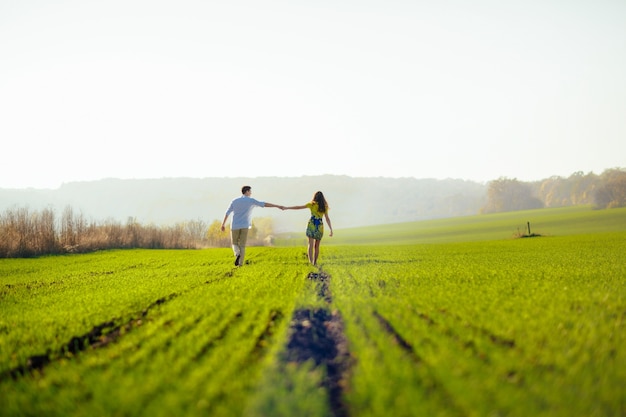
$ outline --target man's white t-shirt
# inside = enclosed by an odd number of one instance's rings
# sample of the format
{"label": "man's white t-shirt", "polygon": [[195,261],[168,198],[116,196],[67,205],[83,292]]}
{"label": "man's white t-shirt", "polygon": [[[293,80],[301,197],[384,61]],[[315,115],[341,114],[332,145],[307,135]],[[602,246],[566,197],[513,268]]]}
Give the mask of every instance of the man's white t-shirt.
{"label": "man's white t-shirt", "polygon": [[260,201],[248,196],[243,195],[232,200],[225,214],[227,216],[233,213],[233,220],[231,226],[231,230],[250,228],[251,226],[252,211],[254,207],[265,207],[265,202]]}

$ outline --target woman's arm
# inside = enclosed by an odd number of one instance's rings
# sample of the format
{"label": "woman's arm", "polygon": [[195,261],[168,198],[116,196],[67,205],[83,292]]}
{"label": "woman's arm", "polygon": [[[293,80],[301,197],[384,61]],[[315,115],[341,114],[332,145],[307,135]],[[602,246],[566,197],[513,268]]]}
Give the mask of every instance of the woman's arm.
{"label": "woman's arm", "polygon": [[306,205],[302,205],[300,206],[294,206],[284,207],[285,210],[289,210],[290,209],[295,210],[304,209],[308,207]]}
{"label": "woman's arm", "polygon": [[328,212],[325,213],[325,218],[328,226],[330,230],[329,237],[332,237],[333,235],[333,231],[331,221],[329,217]]}

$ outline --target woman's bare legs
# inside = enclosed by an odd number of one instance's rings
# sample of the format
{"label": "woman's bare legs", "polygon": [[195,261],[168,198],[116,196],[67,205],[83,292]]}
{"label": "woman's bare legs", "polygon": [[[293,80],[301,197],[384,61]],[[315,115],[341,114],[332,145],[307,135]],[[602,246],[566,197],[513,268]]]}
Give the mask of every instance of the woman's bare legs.
{"label": "woman's bare legs", "polygon": [[314,244],[315,240],[313,238],[309,237],[308,240],[308,259],[310,263],[314,265],[314,252],[313,254],[314,248]]}
{"label": "woman's bare legs", "polygon": [[319,257],[320,246],[321,240],[317,240],[309,237],[308,240],[308,257],[309,261],[312,265],[316,266],[318,257]]}
{"label": "woman's bare legs", "polygon": [[313,265],[317,265],[317,261],[319,256],[321,240],[315,240],[314,243],[315,247],[314,248],[314,261]]}

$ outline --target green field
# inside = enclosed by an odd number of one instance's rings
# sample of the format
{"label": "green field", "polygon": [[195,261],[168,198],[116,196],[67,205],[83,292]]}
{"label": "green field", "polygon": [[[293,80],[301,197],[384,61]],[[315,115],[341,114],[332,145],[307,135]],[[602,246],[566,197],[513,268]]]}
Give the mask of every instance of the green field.
{"label": "green field", "polygon": [[[0,416],[625,416],[626,409],[626,209],[596,211],[581,207],[510,213],[335,231],[337,236],[323,240],[320,269],[307,266],[305,249],[299,237],[280,241],[286,246],[249,248],[246,267],[234,268],[230,249],[108,251],[82,255],[0,260]],[[539,238],[513,238],[529,222]]]}
{"label": "green field", "polygon": [[325,244],[408,244],[464,242],[511,239],[521,234],[527,234],[527,223],[530,223],[532,233],[544,236],[566,236],[593,233],[621,231],[626,230],[626,209],[596,210],[586,206],[510,212],[487,215],[480,215],[447,219],[439,219],[410,223],[406,223],[349,229],[337,235],[337,239],[328,239]]}

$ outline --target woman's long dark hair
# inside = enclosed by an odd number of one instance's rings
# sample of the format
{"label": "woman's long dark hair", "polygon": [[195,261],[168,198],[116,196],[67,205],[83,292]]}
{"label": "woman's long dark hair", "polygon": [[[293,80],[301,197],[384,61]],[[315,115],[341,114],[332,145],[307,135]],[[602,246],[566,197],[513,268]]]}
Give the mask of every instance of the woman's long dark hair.
{"label": "woman's long dark hair", "polygon": [[317,191],[314,195],[312,201],[316,203],[318,207],[318,211],[321,213],[326,213],[328,209],[328,204],[322,192],[321,191]]}

